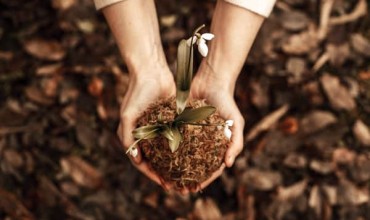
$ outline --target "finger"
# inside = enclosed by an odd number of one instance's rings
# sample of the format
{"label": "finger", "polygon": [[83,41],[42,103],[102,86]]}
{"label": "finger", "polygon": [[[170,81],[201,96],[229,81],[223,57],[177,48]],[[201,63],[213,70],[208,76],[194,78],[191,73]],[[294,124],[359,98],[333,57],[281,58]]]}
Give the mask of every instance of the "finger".
{"label": "finger", "polygon": [[136,168],[150,179],[156,183],[161,186],[163,186],[161,179],[156,173],[151,170],[149,166],[146,162],[143,162],[138,165],[134,164],[134,165]]}
{"label": "finger", "polygon": [[219,169],[212,174],[210,178],[200,184],[200,186],[196,188],[191,190],[194,194],[195,193],[205,188],[216,179],[221,175],[224,170],[226,166],[225,167],[225,163],[222,163],[222,164]]}
{"label": "finger", "polygon": [[[151,171],[151,170],[148,164],[144,162],[139,164],[134,162],[134,158],[129,153],[129,158],[133,164],[136,168],[150,179],[159,185],[160,185],[167,191],[171,190],[172,189],[172,185],[163,181],[162,180],[158,175]],[[118,128],[117,133],[120,139],[121,139],[122,135],[122,124],[120,124]],[[140,150],[138,148],[139,152],[140,154]],[[122,143],[121,144],[122,146]]]}
{"label": "finger", "polygon": [[232,132],[232,136],[230,145],[228,149],[227,150],[225,157],[225,162],[227,167],[231,167],[233,164],[237,155],[241,154],[240,153],[243,149],[243,134],[244,124],[244,120],[243,118],[239,118],[234,121],[234,126],[231,128]]}
{"label": "finger", "polygon": [[[122,140],[125,150],[129,150],[128,149],[134,142],[135,141],[133,137],[132,132],[135,128],[135,121],[131,119],[135,117],[132,117],[132,116],[128,114],[124,114],[121,118],[121,132]],[[136,145],[133,151],[131,151],[130,158],[134,163],[138,164],[142,161],[142,157],[141,153],[140,148]]]}
{"label": "finger", "polygon": [[180,192],[182,195],[188,195],[189,193],[189,189],[185,187],[181,189]]}
{"label": "finger", "polygon": [[150,179],[162,187],[165,191],[169,191],[173,189],[173,185],[171,183],[167,182],[166,182],[159,176],[154,172],[153,172],[148,163],[144,162],[143,162],[139,164],[141,165],[136,165],[134,164],[138,170],[148,177]]}

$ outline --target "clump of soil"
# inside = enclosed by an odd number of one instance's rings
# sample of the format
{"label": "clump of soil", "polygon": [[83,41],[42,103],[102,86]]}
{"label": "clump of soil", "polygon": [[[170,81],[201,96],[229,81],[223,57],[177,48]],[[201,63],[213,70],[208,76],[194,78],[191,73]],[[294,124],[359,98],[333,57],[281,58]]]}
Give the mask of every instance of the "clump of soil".
{"label": "clump of soil", "polygon": [[[207,126],[185,125],[180,128],[180,131],[183,135],[183,140],[180,144],[178,150],[172,153],[169,147],[167,139],[161,135],[155,138],[147,140],[143,140],[139,142],[139,146],[143,154],[144,159],[147,160],[153,170],[167,182],[172,182],[178,188],[188,187],[189,188],[196,188],[201,183],[209,178],[213,172],[219,169],[224,160],[224,156],[228,146],[229,141],[223,133],[223,128],[219,126]],[[160,100],[149,107],[138,120],[138,126],[155,124],[160,120],[163,122],[173,121],[176,115],[176,104],[174,98],[164,100]],[[205,120],[198,122],[204,124],[221,124],[226,121],[216,112],[210,116]],[[207,105],[204,100],[196,100],[188,104],[188,107],[195,108]]]}

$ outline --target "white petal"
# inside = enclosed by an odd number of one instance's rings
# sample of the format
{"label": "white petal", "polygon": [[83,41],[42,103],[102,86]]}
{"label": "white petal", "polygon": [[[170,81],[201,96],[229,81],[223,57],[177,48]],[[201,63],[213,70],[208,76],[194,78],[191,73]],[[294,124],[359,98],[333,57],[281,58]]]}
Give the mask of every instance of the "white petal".
{"label": "white petal", "polygon": [[230,140],[232,135],[232,131],[227,127],[229,126],[225,126],[224,131],[224,135]]}
{"label": "white petal", "polygon": [[204,43],[199,43],[198,46],[198,50],[200,54],[204,57],[206,57],[208,53],[208,48],[206,44]]}
{"label": "white petal", "polygon": [[198,44],[196,45],[202,44],[206,44],[206,43],[205,39],[202,38],[198,38],[196,42]]}
{"label": "white petal", "polygon": [[226,125],[230,127],[233,126],[234,122],[233,120],[227,120],[225,123]]}
{"label": "white petal", "polygon": [[138,149],[135,147],[133,147],[130,151],[130,155],[133,157],[137,157],[138,153]]}
{"label": "white petal", "polygon": [[187,44],[190,48],[191,45],[196,43],[197,41],[197,37],[196,36],[192,36],[194,37],[189,37],[191,38],[187,39]]}
{"label": "white petal", "polygon": [[201,35],[201,39],[202,38],[206,40],[212,40],[214,38],[214,34],[210,33],[205,33]]}

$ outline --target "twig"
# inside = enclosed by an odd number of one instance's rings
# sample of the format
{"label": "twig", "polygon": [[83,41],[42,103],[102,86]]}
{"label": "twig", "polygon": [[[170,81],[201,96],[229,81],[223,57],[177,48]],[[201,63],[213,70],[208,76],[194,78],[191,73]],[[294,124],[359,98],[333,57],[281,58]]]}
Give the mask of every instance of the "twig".
{"label": "twig", "polygon": [[331,25],[339,25],[347,23],[355,20],[367,14],[367,1],[365,0],[359,0],[356,6],[353,11],[348,14],[347,14],[341,16],[330,18],[329,23]]}
{"label": "twig", "polygon": [[323,40],[326,36],[328,32],[329,21],[330,17],[330,13],[331,13],[334,2],[334,0],[322,0],[321,4],[320,19],[320,23],[318,31],[318,38],[319,40]]}
{"label": "twig", "polygon": [[291,12],[292,10],[290,6],[286,3],[281,1],[277,1],[276,4],[276,8],[280,8],[279,9],[285,12]]}
{"label": "twig", "polygon": [[328,61],[330,57],[328,53],[329,52],[326,52],[320,56],[315,63],[312,69],[313,72],[316,72],[324,66],[327,61],[328,63]]}

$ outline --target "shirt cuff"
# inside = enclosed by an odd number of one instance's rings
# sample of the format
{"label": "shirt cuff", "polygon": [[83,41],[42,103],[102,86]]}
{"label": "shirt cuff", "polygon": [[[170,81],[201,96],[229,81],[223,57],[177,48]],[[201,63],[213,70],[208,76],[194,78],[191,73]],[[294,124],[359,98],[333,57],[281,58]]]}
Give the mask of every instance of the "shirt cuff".
{"label": "shirt cuff", "polygon": [[105,7],[118,2],[123,1],[125,0],[94,0],[94,3],[97,10],[99,10]]}
{"label": "shirt cuff", "polygon": [[238,6],[249,10],[262,16],[267,17],[269,16],[273,8],[276,1],[277,0],[225,0],[225,1]]}

